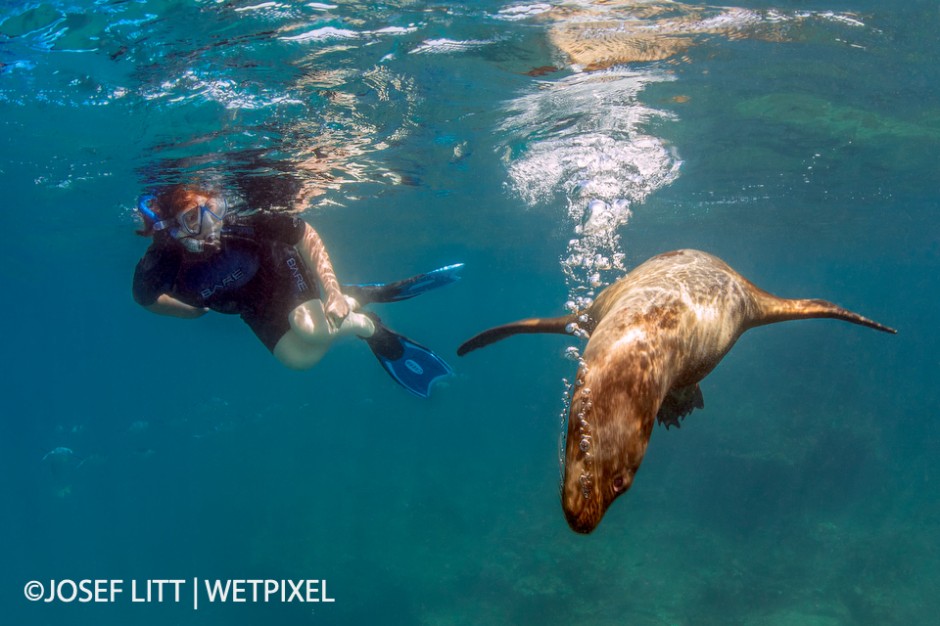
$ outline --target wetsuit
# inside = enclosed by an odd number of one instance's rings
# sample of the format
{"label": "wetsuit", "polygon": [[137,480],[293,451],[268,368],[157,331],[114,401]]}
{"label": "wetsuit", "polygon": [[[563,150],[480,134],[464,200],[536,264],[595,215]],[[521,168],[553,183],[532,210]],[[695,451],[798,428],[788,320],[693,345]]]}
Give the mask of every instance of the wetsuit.
{"label": "wetsuit", "polygon": [[248,216],[227,216],[222,230],[220,250],[198,254],[189,252],[177,241],[164,233],[158,233],[150,247],[137,265],[134,276],[133,293],[135,301],[145,307],[154,304],[160,294],[166,294],[193,307],[206,307],[224,314],[239,314],[270,351],[290,328],[288,314],[299,304],[320,297],[317,284],[294,245],[301,241],[306,225],[301,219],[282,213],[259,212]]}

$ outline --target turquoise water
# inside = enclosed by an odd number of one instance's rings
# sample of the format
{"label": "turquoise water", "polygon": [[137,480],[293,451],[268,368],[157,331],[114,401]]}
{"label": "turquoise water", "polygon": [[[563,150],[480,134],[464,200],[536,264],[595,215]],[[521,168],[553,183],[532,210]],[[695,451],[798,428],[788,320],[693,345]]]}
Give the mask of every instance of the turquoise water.
{"label": "turquoise water", "polygon": [[[6,369],[0,437],[3,620],[18,624],[928,624],[940,610],[937,405],[940,230],[936,222],[940,125],[938,9],[932,2],[739,2],[733,7],[602,3],[424,2],[52,1],[0,7],[0,172]],[[531,315],[557,315],[653,254],[682,246],[718,254],[757,284],[783,296],[827,298],[899,329],[897,337],[823,319],[749,331],[702,386],[706,404],[677,431],[657,427],[637,482],[589,537],[570,532],[559,507],[557,450],[571,337],[520,337],[458,359],[455,346],[485,327]],[[341,344],[310,373],[283,370],[238,319],[214,315],[191,321],[159,318],[135,306],[130,294],[131,272],[148,242],[134,235],[136,196],[155,183],[198,180],[237,192],[245,176],[278,181],[291,171],[310,197],[304,216],[319,229],[345,282],[385,281],[463,260],[465,279],[451,288],[378,309],[389,325],[446,355],[457,373],[424,402],[394,386],[360,342]],[[128,590],[112,603],[27,602],[23,585],[53,579],[194,579],[326,579],[333,603],[191,604],[191,588],[176,602],[131,603]],[[584,50],[600,50],[600,62],[577,62]],[[661,52],[638,60],[636,49]]]}

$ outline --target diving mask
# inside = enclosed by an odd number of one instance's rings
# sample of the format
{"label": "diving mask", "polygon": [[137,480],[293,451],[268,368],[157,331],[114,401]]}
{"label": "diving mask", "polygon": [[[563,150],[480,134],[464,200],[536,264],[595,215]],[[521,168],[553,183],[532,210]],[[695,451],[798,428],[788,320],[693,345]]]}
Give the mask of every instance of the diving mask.
{"label": "diving mask", "polygon": [[155,198],[151,193],[141,197],[138,203],[138,210],[151,221],[153,230],[158,231],[169,229],[169,234],[176,238],[187,237],[198,237],[203,234],[204,228],[208,225],[207,233],[211,233],[215,229],[211,223],[206,222],[205,216],[208,215],[220,224],[224,218],[227,211],[227,204],[223,197],[217,204],[216,211],[209,207],[209,201],[182,212],[174,218],[162,219],[149,207]]}

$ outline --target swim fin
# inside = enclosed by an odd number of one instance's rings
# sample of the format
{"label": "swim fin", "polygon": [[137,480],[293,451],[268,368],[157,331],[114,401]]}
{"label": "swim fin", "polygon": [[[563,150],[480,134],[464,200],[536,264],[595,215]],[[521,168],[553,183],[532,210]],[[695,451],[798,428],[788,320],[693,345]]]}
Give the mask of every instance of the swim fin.
{"label": "swim fin", "polygon": [[410,392],[422,398],[428,398],[434,382],[453,373],[449,365],[430,350],[387,328],[372,314],[368,314],[375,324],[375,333],[370,337],[364,339],[382,366],[394,380]]}
{"label": "swim fin", "polygon": [[464,263],[458,263],[440,268],[427,273],[417,275],[401,280],[389,283],[380,283],[349,285],[342,288],[343,293],[356,299],[363,306],[370,303],[380,303],[395,302],[411,298],[425,292],[456,282],[460,278],[459,272],[463,267]]}

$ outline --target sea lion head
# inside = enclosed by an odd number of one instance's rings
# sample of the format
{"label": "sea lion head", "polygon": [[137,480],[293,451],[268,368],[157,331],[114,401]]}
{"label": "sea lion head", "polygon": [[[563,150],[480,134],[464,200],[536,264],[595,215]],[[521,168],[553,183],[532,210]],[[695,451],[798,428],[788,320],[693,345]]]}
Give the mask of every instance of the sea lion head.
{"label": "sea lion head", "polygon": [[647,355],[633,353],[627,361],[614,355],[582,363],[578,371],[570,406],[565,447],[565,463],[561,501],[568,524],[577,533],[590,533],[597,527],[609,506],[630,488],[645,453],[661,398],[657,396],[654,385],[650,385],[649,373],[652,368]]}

